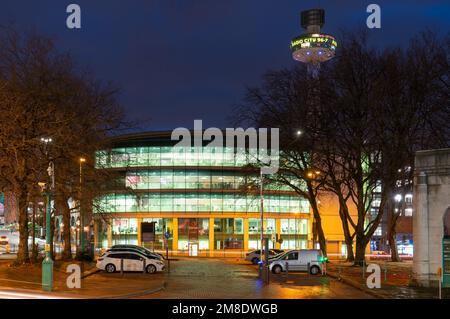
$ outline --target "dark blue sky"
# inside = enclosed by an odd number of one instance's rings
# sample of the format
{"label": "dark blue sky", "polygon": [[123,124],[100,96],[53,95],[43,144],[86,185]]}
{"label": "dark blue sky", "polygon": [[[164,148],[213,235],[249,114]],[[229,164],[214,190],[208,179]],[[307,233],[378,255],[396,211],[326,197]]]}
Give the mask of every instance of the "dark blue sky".
{"label": "dark blue sky", "polygon": [[[90,67],[100,79],[113,82],[122,89],[120,99],[131,119],[145,120],[142,129],[151,130],[172,129],[178,126],[193,127],[193,119],[203,119],[205,126],[226,127],[227,117],[235,104],[239,103],[244,95],[246,86],[257,86],[263,73],[267,70],[293,66],[289,48],[290,39],[302,32],[299,15],[300,11],[321,5],[326,11],[325,33],[337,34],[341,28],[349,29],[364,28],[367,15],[366,8],[369,3],[378,3],[382,9],[382,29],[369,31],[374,44],[382,46],[405,45],[413,34],[426,28],[434,28],[447,33],[450,29],[450,1],[362,0],[306,1],[290,0],[54,0],[2,0],[0,11],[0,24],[7,24],[12,22],[20,29],[34,29],[55,39],[59,50],[71,52],[79,64]],[[70,30],[66,28],[66,6],[71,3],[80,4],[82,11],[82,30]]]}

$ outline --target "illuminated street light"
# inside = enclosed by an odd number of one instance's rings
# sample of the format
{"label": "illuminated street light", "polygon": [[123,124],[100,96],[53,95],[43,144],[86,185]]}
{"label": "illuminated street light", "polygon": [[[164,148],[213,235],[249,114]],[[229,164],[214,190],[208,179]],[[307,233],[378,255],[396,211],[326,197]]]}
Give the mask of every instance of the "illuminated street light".
{"label": "illuminated street light", "polygon": [[80,218],[80,230],[81,228],[80,235],[80,253],[84,255],[85,249],[85,240],[84,214],[82,202],[82,197],[83,171],[83,163],[85,163],[87,158],[81,157],[79,159],[79,204],[80,210],[79,208]]}
{"label": "illuminated street light", "polygon": [[[45,257],[42,263],[42,276],[41,280],[42,284],[42,288],[47,291],[51,291],[53,288],[53,262],[52,257],[50,252],[51,240],[51,221],[52,201],[52,197],[55,185],[54,164],[50,158],[49,165],[47,171],[50,178],[50,184],[44,184],[47,197],[46,222],[46,234],[45,253]],[[44,144],[44,148],[47,159],[48,159],[48,145],[53,141],[51,137],[41,137],[40,140]]]}
{"label": "illuminated street light", "polygon": [[52,138],[48,137],[41,137],[40,141],[46,144],[47,144],[52,142]]}

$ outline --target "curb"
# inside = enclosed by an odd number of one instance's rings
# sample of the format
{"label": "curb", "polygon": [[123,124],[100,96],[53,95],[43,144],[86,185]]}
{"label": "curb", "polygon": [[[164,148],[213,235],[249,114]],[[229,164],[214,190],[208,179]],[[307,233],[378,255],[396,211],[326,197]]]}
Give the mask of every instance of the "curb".
{"label": "curb", "polygon": [[359,290],[363,292],[373,296],[380,299],[387,299],[385,296],[375,292],[373,290],[364,288],[358,283],[352,280],[347,279],[339,276],[332,272],[327,272],[326,275],[341,282]]}
{"label": "curb", "polygon": [[165,289],[167,285],[166,281],[165,283],[164,281],[163,284],[161,287],[153,289],[146,290],[139,292],[135,292],[117,296],[116,295],[110,296],[105,296],[93,298],[85,298],[88,299],[125,299],[142,296],[156,293]]}
{"label": "curb", "polygon": [[83,279],[92,275],[96,273],[102,271],[99,269],[94,267],[93,269],[83,272],[82,276],[81,274],[81,279]]}

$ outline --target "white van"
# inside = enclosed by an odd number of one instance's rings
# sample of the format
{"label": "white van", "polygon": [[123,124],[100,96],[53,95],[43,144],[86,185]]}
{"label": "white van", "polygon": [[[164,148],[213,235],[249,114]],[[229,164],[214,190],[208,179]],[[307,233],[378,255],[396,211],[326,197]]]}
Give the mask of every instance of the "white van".
{"label": "white van", "polygon": [[270,261],[269,268],[273,273],[278,274],[286,270],[286,266],[288,263],[288,271],[309,271],[311,275],[316,275],[323,272],[323,262],[326,262],[327,259],[323,257],[321,250],[314,249],[310,250],[292,250],[278,256]]}

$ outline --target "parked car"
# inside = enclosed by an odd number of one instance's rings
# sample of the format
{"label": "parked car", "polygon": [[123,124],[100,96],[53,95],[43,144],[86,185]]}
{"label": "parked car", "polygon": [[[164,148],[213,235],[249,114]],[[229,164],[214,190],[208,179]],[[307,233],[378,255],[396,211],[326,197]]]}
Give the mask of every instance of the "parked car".
{"label": "parked car", "polygon": [[140,271],[142,272],[144,268],[147,273],[151,274],[165,269],[165,265],[163,261],[156,259],[148,258],[136,252],[124,251],[114,251],[108,252],[101,256],[97,260],[96,267],[109,273],[112,273],[116,271],[121,271],[121,260],[123,260],[123,271]]}
{"label": "parked car", "polygon": [[[252,264],[257,264],[260,259],[260,250],[255,250],[246,254],[245,260],[252,262]],[[282,254],[283,250],[274,249],[270,249],[269,252],[269,259],[271,255],[272,256],[275,256],[279,254],[281,252]]]}
{"label": "parked car", "polygon": [[140,252],[146,255],[147,256],[156,256],[160,259],[165,259],[163,255],[159,253],[155,252],[152,251],[142,246],[127,244],[121,244],[119,245],[114,245],[107,251],[111,250],[115,250],[116,251],[122,249],[132,249],[132,250]]}
{"label": "parked car", "polygon": [[114,247],[114,246],[111,248],[106,250],[107,252],[124,251],[135,252],[140,254],[148,258],[160,260],[164,260],[163,259],[159,254],[155,253],[145,250],[139,249],[132,247],[122,247],[124,248]]}
{"label": "parked car", "polygon": [[314,249],[309,250],[292,250],[280,255],[276,258],[270,260],[269,268],[273,273],[278,274],[286,270],[286,266],[288,263],[288,271],[304,271],[308,272],[313,275],[316,275],[323,272],[323,262],[326,261],[322,254],[321,250]]}
{"label": "parked car", "polygon": [[9,245],[9,240],[8,236],[3,235],[1,236],[0,237],[0,245]]}

